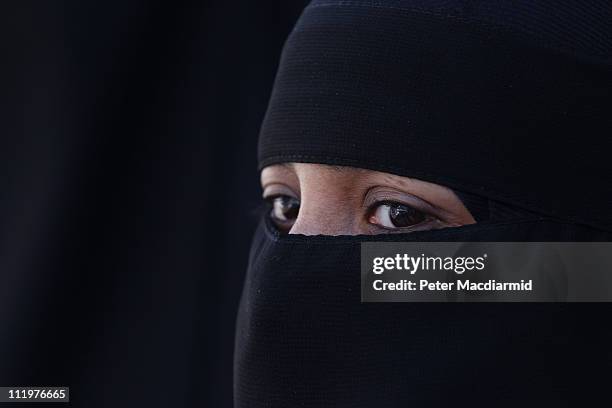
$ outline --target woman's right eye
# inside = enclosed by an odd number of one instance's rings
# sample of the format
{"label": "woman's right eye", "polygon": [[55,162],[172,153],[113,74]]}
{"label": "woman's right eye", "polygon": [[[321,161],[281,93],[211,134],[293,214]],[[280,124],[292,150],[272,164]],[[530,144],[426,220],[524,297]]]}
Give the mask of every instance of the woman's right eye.
{"label": "woman's right eye", "polygon": [[276,195],[266,199],[270,204],[271,207],[270,216],[273,221],[277,226],[277,227],[283,231],[288,231],[293,225],[298,216],[300,205],[300,201],[296,198],[284,195]]}

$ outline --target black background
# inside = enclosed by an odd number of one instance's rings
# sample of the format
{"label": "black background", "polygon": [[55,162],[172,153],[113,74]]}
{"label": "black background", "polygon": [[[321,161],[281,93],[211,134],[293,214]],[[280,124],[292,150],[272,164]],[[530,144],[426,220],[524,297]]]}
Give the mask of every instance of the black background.
{"label": "black background", "polygon": [[0,165],[0,386],[71,386],[71,406],[231,406],[232,353],[235,315],[259,198],[255,148],[259,126],[264,113],[282,44],[306,1],[235,1],[163,2],[131,1],[2,2],[0,22],[2,36]]}

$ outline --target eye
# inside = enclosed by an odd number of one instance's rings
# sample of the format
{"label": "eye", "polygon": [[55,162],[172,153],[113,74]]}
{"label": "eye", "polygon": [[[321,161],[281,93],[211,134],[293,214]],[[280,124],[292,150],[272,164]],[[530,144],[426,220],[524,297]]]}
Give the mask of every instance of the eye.
{"label": "eye", "polygon": [[279,229],[286,231],[290,229],[298,216],[300,205],[300,201],[296,198],[285,195],[277,195],[265,199],[271,206],[270,216]]}
{"label": "eye", "polygon": [[405,228],[414,226],[422,223],[429,218],[427,214],[412,207],[404,204],[391,202],[385,202],[379,204],[374,207],[368,220],[372,224],[378,225],[384,228],[389,229]]}

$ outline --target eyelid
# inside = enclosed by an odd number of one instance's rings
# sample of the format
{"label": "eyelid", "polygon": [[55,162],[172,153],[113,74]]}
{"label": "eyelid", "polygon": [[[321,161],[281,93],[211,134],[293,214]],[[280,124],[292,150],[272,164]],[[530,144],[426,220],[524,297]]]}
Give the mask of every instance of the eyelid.
{"label": "eyelid", "polygon": [[424,200],[412,194],[395,190],[387,187],[375,187],[368,190],[365,195],[363,202],[363,206],[369,211],[380,205],[389,204],[401,204],[411,207],[428,215],[436,217],[442,217],[442,212],[439,208]]}
{"label": "eyelid", "polygon": [[265,201],[274,197],[283,196],[288,196],[299,200],[300,199],[299,195],[294,192],[290,187],[284,184],[280,183],[270,183],[262,187],[263,191],[262,196]]}

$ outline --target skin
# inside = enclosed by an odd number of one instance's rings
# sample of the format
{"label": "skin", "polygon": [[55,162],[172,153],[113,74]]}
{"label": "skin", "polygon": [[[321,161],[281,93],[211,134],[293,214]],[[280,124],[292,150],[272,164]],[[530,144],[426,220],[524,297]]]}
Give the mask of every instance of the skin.
{"label": "skin", "polygon": [[[265,167],[260,175],[264,199],[270,203],[272,219],[281,231],[291,234],[316,235],[343,235],[401,233],[465,225],[475,223],[474,219],[453,191],[443,186],[407,177],[358,168],[299,163],[290,163]],[[395,208],[406,209],[420,222],[407,225],[404,221],[399,227],[393,224],[397,219],[390,215]],[[285,217],[286,201],[290,200],[295,205],[290,217]]]}

